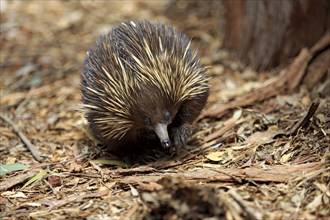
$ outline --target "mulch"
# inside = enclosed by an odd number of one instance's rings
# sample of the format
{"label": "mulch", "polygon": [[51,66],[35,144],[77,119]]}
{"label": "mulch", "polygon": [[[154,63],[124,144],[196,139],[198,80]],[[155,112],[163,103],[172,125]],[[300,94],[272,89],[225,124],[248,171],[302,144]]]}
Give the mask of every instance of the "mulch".
{"label": "mulch", "polygon": [[[134,1],[122,2],[58,1],[41,2],[5,1],[1,7],[0,102],[0,160],[2,165],[21,164],[26,166],[20,171],[15,171],[0,175],[0,219],[7,219],[159,219],[327,219],[330,215],[329,203],[330,199],[330,74],[329,70],[330,50],[330,33],[325,34],[312,48],[304,48],[286,64],[271,71],[258,73],[243,64],[221,48],[223,33],[219,21],[222,11],[217,9],[219,3],[187,5],[183,0],[176,8],[173,2]],[[207,105],[193,127],[194,131],[186,149],[177,156],[166,155],[159,149],[146,156],[149,160],[132,163],[126,161],[103,159],[105,148],[96,145],[85,132],[85,121],[80,107],[81,97],[79,85],[83,59],[87,50],[101,34],[122,21],[137,19],[155,20],[174,25],[193,38],[193,46],[197,47],[203,63],[209,67],[211,93]]]}

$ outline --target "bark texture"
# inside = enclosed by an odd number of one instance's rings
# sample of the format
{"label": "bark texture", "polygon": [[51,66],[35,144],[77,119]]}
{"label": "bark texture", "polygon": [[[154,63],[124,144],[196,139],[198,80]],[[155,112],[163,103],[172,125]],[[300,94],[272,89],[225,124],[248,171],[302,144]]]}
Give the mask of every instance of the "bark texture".
{"label": "bark texture", "polygon": [[258,70],[266,70],[277,65],[298,54],[301,48],[311,46],[329,29],[330,21],[329,10],[330,12],[330,1],[324,0],[299,0],[277,1],[259,0],[255,1],[235,0],[225,0],[224,4],[226,11],[225,15],[226,25],[226,34],[224,42],[224,47],[235,52],[244,61]]}

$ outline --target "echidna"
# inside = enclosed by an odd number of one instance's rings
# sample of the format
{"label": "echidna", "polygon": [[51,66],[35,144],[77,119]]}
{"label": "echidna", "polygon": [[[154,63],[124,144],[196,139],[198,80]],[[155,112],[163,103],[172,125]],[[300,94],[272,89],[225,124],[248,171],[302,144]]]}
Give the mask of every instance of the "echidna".
{"label": "echidna", "polygon": [[148,133],[153,132],[158,136],[162,147],[177,150],[181,147],[186,145],[186,140],[190,133],[190,125],[196,118],[205,105],[208,95],[208,79],[205,74],[205,70],[194,50],[190,46],[191,41],[183,34],[172,27],[157,23],[151,23],[147,21],[135,22],[131,21],[115,27],[107,34],[100,37],[95,44],[87,53],[84,63],[81,86],[85,115],[92,135],[100,142],[119,154],[125,149],[133,147],[138,143],[143,143],[143,139]]}

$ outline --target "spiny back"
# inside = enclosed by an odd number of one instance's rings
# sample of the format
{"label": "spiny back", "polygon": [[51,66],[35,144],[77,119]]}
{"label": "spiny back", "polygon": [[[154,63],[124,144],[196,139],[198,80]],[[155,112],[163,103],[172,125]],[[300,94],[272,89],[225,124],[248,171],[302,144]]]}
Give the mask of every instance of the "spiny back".
{"label": "spiny back", "polygon": [[[120,138],[127,132],[134,127],[134,115],[135,109],[141,108],[141,103],[148,103],[146,98],[157,100],[164,103],[178,104],[202,94],[208,91],[207,78],[205,75],[205,69],[200,63],[195,51],[190,48],[190,41],[185,35],[171,27],[160,24],[155,24],[145,21],[141,22],[132,22],[124,23],[116,27],[106,35],[102,36],[88,52],[84,63],[85,69],[82,76],[82,84],[83,100],[89,121],[100,125],[98,131],[109,138]],[[153,106],[142,106],[145,108],[153,108]],[[88,115],[94,115],[89,118]]]}

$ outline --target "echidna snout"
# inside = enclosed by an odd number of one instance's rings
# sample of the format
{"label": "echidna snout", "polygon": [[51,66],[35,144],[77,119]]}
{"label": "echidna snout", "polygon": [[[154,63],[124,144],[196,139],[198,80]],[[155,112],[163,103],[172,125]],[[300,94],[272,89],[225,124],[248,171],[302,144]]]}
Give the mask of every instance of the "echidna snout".
{"label": "echidna snout", "polygon": [[157,136],[159,140],[162,147],[166,149],[171,147],[172,143],[170,139],[169,128],[174,119],[177,112],[176,105],[160,101],[149,102],[151,98],[150,98],[148,94],[145,94],[144,98],[139,100],[139,109],[135,111],[135,117],[138,122],[139,118],[143,118],[142,123],[140,126],[148,130],[152,130]]}
{"label": "echidna snout", "polygon": [[167,148],[171,147],[171,141],[170,141],[167,129],[167,125],[162,123],[160,123],[155,126],[154,130],[158,137],[160,141],[162,147],[167,149]]}

